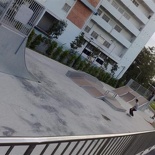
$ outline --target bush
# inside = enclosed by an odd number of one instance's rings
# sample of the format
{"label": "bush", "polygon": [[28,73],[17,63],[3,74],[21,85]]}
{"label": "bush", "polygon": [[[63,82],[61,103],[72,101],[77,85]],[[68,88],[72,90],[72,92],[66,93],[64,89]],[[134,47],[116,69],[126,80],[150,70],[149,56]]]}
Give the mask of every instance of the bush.
{"label": "bush", "polygon": [[71,66],[76,59],[78,57],[74,54],[71,54],[71,56],[70,54],[66,63],[67,66]]}
{"label": "bush", "polygon": [[63,49],[62,47],[57,47],[57,48],[53,54],[52,54],[51,58],[55,59],[56,60],[57,60]]}
{"label": "bush", "polygon": [[56,49],[58,45],[56,41],[52,41],[49,47],[46,51],[47,56],[51,56],[54,51],[55,47]]}
{"label": "bush", "polygon": [[67,57],[69,53],[69,51],[67,50],[63,52],[60,56],[58,60],[59,62],[64,63],[64,61]]}
{"label": "bush", "polygon": [[81,61],[78,67],[76,68],[79,70],[83,70],[83,69],[85,65],[85,61]]}
{"label": "bush", "polygon": [[39,35],[31,42],[30,47],[31,49],[35,49],[38,44],[39,46],[40,42],[41,44],[42,38],[41,34]]}
{"label": "bush", "polygon": [[81,61],[81,57],[79,57],[76,59],[75,60],[72,66],[74,69],[78,69],[79,66],[82,60]]}
{"label": "bush", "polygon": [[32,42],[32,40],[36,34],[35,33],[33,29],[32,31],[28,37],[27,41],[27,45],[25,46],[29,47],[31,42]]}

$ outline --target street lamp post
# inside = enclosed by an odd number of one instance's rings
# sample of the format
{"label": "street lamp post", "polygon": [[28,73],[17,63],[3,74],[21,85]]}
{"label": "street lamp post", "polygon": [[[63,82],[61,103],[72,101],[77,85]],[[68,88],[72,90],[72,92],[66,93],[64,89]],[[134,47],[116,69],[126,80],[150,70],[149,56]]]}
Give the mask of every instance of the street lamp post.
{"label": "street lamp post", "polygon": [[138,79],[138,78],[142,72],[139,66],[136,67],[140,70],[140,71],[136,78],[134,79]]}

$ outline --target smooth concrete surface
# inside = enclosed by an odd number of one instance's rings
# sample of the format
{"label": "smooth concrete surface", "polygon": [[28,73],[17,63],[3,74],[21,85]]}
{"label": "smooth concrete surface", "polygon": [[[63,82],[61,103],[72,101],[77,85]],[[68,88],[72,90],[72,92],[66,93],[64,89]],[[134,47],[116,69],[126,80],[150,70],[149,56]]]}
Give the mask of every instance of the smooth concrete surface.
{"label": "smooth concrete surface", "polygon": [[[102,100],[94,98],[83,89],[76,84],[69,78],[66,75],[67,71],[72,69],[62,64],[28,49],[26,51],[26,61],[28,69],[34,76],[38,78],[41,83],[15,77],[4,73],[0,73],[0,136],[48,136],[81,135],[91,135],[115,133],[124,133],[142,131],[154,130],[153,126],[149,123],[151,114],[153,113],[137,111],[134,117],[130,117],[126,115],[126,112],[117,111]],[[117,96],[117,99],[123,108],[127,110],[132,106]],[[105,88],[109,91],[113,88],[103,83]]]}

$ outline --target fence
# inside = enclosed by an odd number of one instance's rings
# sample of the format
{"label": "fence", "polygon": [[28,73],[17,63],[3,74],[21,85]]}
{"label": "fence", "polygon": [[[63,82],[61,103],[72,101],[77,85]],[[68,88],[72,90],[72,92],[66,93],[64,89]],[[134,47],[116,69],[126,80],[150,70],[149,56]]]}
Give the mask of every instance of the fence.
{"label": "fence", "polygon": [[132,79],[127,83],[127,87],[128,86],[138,93],[146,98],[148,98],[150,96],[151,92],[149,89],[147,89]]}
{"label": "fence", "polygon": [[120,155],[135,155],[138,153],[142,154],[144,150],[149,148],[155,145],[155,132],[153,131],[147,131],[143,132],[134,133],[122,134],[118,134],[100,135],[96,135],[80,136],[58,137],[39,137],[33,138],[29,137],[20,137],[0,138],[0,154],[11,155],[115,155],[113,154]]}
{"label": "fence", "polygon": [[39,19],[45,8],[38,3],[33,0],[1,0],[0,3],[0,18],[2,23],[15,31],[19,32],[27,36],[30,32],[33,27]]}

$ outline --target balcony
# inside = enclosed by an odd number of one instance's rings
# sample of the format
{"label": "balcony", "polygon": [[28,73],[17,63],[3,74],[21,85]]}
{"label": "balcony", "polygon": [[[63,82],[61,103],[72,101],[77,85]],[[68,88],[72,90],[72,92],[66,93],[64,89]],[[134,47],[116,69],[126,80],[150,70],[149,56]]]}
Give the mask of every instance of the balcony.
{"label": "balcony", "polygon": [[119,20],[130,32],[136,36],[138,36],[138,35],[140,32],[132,23],[123,16],[122,16],[120,20]]}
{"label": "balcony", "polygon": [[110,33],[111,29],[112,31],[112,27],[113,26],[109,25],[109,23],[108,23],[99,16],[97,16],[93,15],[91,19],[97,24],[101,27],[103,28],[101,29],[103,29],[109,33]]}
{"label": "balcony", "polygon": [[104,0],[101,4],[104,8],[110,12],[116,19],[120,19],[122,15],[122,14],[115,9],[111,4],[112,3],[107,2],[109,1]]}
{"label": "balcony", "polygon": [[124,5],[129,8],[132,13],[144,24],[146,24],[148,22],[148,18],[142,13],[140,11],[138,8],[138,7],[135,6],[132,2],[132,1],[125,2],[127,1],[125,0],[121,0]]}
{"label": "balcony", "polygon": [[153,12],[155,12],[155,3],[153,1],[149,0],[145,1],[147,0],[142,0],[143,4],[144,2],[146,6],[147,5],[152,11]]}
{"label": "balcony", "polygon": [[121,35],[123,34],[121,34],[114,29],[113,29],[110,34],[118,41],[124,46],[127,48],[129,48],[131,44],[126,38]]}

